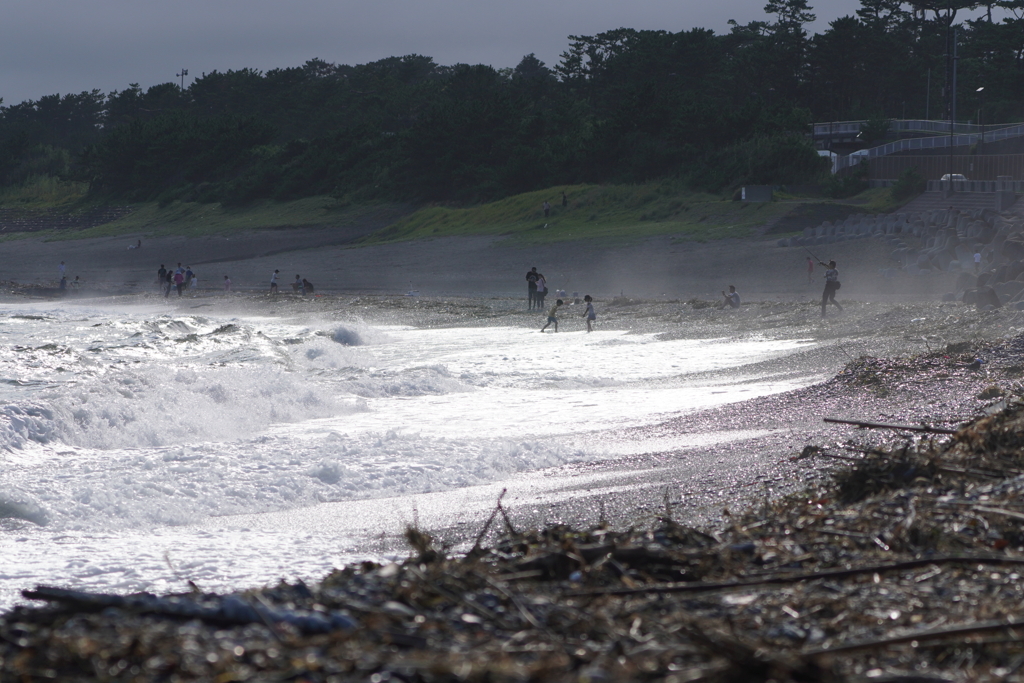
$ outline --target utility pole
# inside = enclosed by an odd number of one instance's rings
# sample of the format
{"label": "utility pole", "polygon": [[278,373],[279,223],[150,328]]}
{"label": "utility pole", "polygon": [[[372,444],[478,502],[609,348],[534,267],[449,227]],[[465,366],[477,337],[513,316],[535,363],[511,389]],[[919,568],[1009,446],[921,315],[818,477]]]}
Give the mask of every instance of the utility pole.
{"label": "utility pole", "polygon": [[926,101],[926,113],[925,120],[930,120],[930,86],[931,68],[929,67],[927,71]]}
{"label": "utility pole", "polygon": [[184,88],[184,77],[188,75],[188,70],[183,68],[176,76],[180,77],[181,79],[181,89],[183,92]]}
{"label": "utility pole", "polygon": [[955,192],[954,181],[953,163],[954,149],[954,131],[956,119],[956,99],[957,77],[957,63],[958,59],[957,50],[957,32],[955,26],[952,30],[952,42],[950,55],[952,68],[952,79],[950,99],[950,128],[949,151],[949,190],[951,194]]}

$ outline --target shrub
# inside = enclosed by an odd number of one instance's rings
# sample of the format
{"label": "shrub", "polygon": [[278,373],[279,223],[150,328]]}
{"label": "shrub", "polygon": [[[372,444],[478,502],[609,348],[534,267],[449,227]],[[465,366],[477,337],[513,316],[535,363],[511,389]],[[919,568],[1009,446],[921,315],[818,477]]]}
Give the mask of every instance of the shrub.
{"label": "shrub", "polygon": [[822,190],[825,195],[831,198],[839,199],[853,196],[868,189],[868,161],[863,161],[847,175],[830,175],[822,185]]}
{"label": "shrub", "polygon": [[918,173],[916,168],[908,168],[902,172],[896,182],[890,189],[891,198],[896,201],[902,201],[908,199],[924,192],[927,186],[926,180]]}

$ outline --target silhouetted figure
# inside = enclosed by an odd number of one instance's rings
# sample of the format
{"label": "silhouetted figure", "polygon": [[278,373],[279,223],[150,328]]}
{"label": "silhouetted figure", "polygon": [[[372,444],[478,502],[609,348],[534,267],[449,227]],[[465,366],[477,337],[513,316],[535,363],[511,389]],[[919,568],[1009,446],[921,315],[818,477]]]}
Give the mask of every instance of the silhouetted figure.
{"label": "silhouetted figure", "polygon": [[734,285],[729,285],[729,291],[728,295],[723,289],[722,294],[724,298],[724,302],[723,307],[728,306],[734,309],[738,309],[740,306],[740,297]]}
{"label": "silhouetted figure", "polygon": [[596,321],[596,313],[594,309],[592,296],[588,295],[585,295],[584,300],[586,303],[586,309],[583,316],[586,320],[587,328],[588,333],[592,332],[592,323]]}
{"label": "silhouetted figure", "polygon": [[825,286],[822,299],[821,308],[822,319],[826,316],[826,308],[829,301],[834,305],[842,312],[843,308],[835,301],[835,293],[840,287],[839,276],[835,260],[830,260],[827,265],[823,262],[819,262],[822,266],[826,266],[825,276]]}
{"label": "silhouetted figure", "polygon": [[533,310],[536,300],[537,282],[540,276],[535,266],[526,274],[526,279],[528,283],[528,310]]}
{"label": "silhouetted figure", "polygon": [[553,323],[555,326],[555,332],[558,332],[558,325],[557,314],[559,307],[563,305],[563,300],[557,299],[556,303],[548,313],[547,322],[540,331],[543,332],[547,329],[547,327]]}

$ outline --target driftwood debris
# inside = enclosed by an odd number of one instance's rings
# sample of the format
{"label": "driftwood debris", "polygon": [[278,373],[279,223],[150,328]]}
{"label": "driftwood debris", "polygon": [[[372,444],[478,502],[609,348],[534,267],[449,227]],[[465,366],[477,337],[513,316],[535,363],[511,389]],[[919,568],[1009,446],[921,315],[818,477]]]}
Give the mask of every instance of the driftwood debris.
{"label": "driftwood debris", "polygon": [[350,617],[341,613],[331,614],[309,613],[292,610],[277,610],[267,607],[257,608],[249,601],[238,595],[178,596],[160,597],[149,594],[139,594],[125,596],[95,593],[52,587],[40,586],[35,589],[22,591],[23,598],[58,603],[67,608],[83,612],[97,612],[108,609],[115,609],[137,614],[148,614],[187,620],[194,619],[217,625],[241,625],[255,623],[287,623],[304,633],[327,633],[337,630],[355,628],[356,622]]}
{"label": "driftwood debris", "polygon": [[932,427],[925,425],[918,426],[910,425],[899,425],[861,421],[839,419],[826,417],[822,420],[827,423],[844,424],[866,429],[880,429],[949,435],[955,435],[958,431],[944,428]]}

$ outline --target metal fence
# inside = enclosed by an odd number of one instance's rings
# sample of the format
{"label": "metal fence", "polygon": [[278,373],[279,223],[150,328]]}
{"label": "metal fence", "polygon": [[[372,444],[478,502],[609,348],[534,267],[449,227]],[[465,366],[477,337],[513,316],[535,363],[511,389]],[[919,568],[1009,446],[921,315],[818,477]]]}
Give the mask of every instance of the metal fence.
{"label": "metal fence", "polygon": [[[953,181],[953,190],[960,192],[983,193],[1006,192],[1024,192],[1024,181],[979,181],[969,180],[967,181]],[[930,180],[927,184],[927,191],[936,192],[950,189],[950,181]],[[874,181],[879,183],[883,182],[891,184],[896,181]]]}
{"label": "metal fence", "polygon": [[1024,123],[1012,126],[978,133],[954,135],[942,135],[929,137],[905,139],[857,152],[837,159],[835,166],[836,172],[857,165],[866,159],[874,163],[880,158],[902,152],[925,149],[949,148],[951,143],[953,147],[968,146],[981,142],[991,142],[1024,136]]}
{"label": "metal fence", "polygon": [[868,176],[870,180],[896,179],[907,169],[913,168],[926,180],[940,180],[945,173],[960,174],[972,181],[995,181],[1001,176],[1008,176],[1015,180],[1024,180],[1024,154],[1012,154],[1008,155],[955,155],[951,157],[943,155],[924,155],[914,156],[906,155],[879,157],[871,160],[868,166]]}
{"label": "metal fence", "polygon": [[[898,119],[890,121],[890,131],[897,132],[907,132],[944,133],[948,135],[950,131],[950,122],[941,120]],[[815,138],[822,138],[832,136],[841,136],[859,133],[866,120],[847,121],[820,123],[813,124],[813,134]],[[975,124],[957,122],[952,132],[966,134],[980,134],[984,131],[995,130],[1004,126],[983,126]]]}

